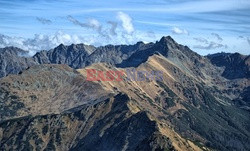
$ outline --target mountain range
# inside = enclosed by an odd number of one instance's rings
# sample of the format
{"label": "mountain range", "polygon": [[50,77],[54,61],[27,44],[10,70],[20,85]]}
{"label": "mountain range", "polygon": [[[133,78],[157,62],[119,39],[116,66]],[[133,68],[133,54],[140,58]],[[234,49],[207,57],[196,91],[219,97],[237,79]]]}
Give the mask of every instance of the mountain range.
{"label": "mountain range", "polygon": [[[33,56],[27,56],[28,52],[14,47],[0,48],[0,150],[82,150],[99,151],[136,150],[140,151],[193,150],[250,150],[250,56],[233,53],[220,53],[202,56],[187,47],[177,43],[169,35],[154,43],[148,43],[138,42],[133,45],[109,45],[97,47],[83,44],[74,44],[67,46],[62,44],[53,49],[40,51]],[[118,71],[130,69],[138,71],[162,71],[164,80],[125,81],[87,81],[87,69],[94,69],[102,71]]]}

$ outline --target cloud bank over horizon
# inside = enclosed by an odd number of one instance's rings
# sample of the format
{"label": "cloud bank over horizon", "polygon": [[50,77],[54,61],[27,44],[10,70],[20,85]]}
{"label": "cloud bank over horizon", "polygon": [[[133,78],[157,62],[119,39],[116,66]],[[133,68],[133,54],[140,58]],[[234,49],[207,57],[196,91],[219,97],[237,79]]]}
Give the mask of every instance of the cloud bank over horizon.
{"label": "cloud bank over horizon", "polygon": [[[149,42],[151,40],[155,38],[154,33],[136,31],[133,26],[132,19],[129,15],[123,12],[117,12],[116,19],[117,17],[117,21],[107,21],[104,25],[97,20],[93,18],[88,19],[85,23],[78,20],[70,15],[67,16],[67,20],[74,24],[74,25],[79,26],[83,28],[93,30],[91,31],[95,33],[90,36],[83,36],[75,34],[74,35],[68,34],[63,31],[58,31],[52,34],[36,34],[31,38],[17,37],[13,36],[13,37],[1,34],[0,35],[0,48],[11,46],[13,46],[29,51],[29,55],[33,55],[37,52],[43,50],[48,50],[53,48],[61,44],[65,44],[66,45],[83,43],[89,45],[100,46],[110,44],[118,45],[121,44],[133,44],[139,41]],[[42,24],[47,24],[47,19],[42,19],[45,23]]]}

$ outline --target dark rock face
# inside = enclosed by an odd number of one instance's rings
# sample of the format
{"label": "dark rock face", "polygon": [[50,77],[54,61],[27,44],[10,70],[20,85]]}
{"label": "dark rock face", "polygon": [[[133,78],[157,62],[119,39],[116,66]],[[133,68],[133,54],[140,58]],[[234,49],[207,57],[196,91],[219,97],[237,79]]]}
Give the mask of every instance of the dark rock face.
{"label": "dark rock face", "polygon": [[47,51],[42,51],[38,53],[33,56],[33,59],[40,64],[66,64],[73,68],[77,68],[84,67],[85,65],[85,61],[87,56],[91,54],[96,49],[94,46],[90,46],[82,44],[75,45],[73,44],[69,46],[65,46],[62,44],[57,47],[51,50]]}
{"label": "dark rock face", "polygon": [[242,93],[241,93],[239,97],[234,100],[234,103],[241,108],[245,109],[249,111],[250,111],[250,86],[245,88],[244,89]]}
{"label": "dark rock face", "polygon": [[8,75],[9,74],[16,74],[25,69],[31,66],[38,64],[37,62],[33,61],[33,59],[31,58],[27,58],[23,56],[27,55],[27,52],[18,48],[12,47],[7,47],[5,48],[0,48],[0,77],[4,77]]}
{"label": "dark rock face", "polygon": [[211,63],[217,66],[221,67],[225,67],[225,69],[222,75],[224,77],[228,79],[248,78],[250,78],[250,56],[245,56],[238,53],[231,54],[229,53],[217,53],[219,54],[208,55],[207,58],[210,59]]}

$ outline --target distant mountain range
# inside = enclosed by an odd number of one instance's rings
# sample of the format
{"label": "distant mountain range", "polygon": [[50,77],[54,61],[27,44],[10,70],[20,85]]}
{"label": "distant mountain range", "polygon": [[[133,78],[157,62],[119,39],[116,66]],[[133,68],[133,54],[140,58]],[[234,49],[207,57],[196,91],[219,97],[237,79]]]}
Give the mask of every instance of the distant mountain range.
{"label": "distant mountain range", "polygon": [[[31,66],[38,64],[66,64],[75,69],[83,68],[90,65],[94,63],[100,63],[102,62],[111,64],[120,67],[137,66],[142,63],[146,61],[148,57],[156,53],[159,53],[167,57],[170,56],[174,58],[175,57],[170,55],[179,55],[178,51],[170,52],[177,49],[181,49],[184,54],[191,58],[195,56],[201,57],[186,46],[180,45],[175,42],[170,36],[162,38],[159,42],[146,44],[142,42],[139,42],[134,45],[117,45],[115,46],[111,45],[96,47],[90,45],[78,44],[73,44],[69,46],[66,46],[62,44],[55,48],[48,51],[44,50],[37,53],[31,57],[25,57],[28,53],[27,51],[14,47],[0,48],[0,59],[1,63],[0,72],[0,77],[3,77],[9,74],[16,74],[25,69]],[[219,53],[210,55],[204,57],[208,58],[213,65],[219,67],[225,67],[226,69],[222,75],[224,77],[228,79],[242,78],[250,76],[250,55],[246,56],[238,53],[230,54],[232,53]]]}
{"label": "distant mountain range", "polygon": [[[12,47],[0,48],[0,150],[102,150],[106,151],[129,150],[147,151],[152,150],[158,151],[173,150],[250,150],[250,56],[242,55],[238,53],[219,53],[206,56],[201,56],[185,46],[177,43],[168,35],[155,43],[147,43],[139,42],[134,45],[110,45],[98,47],[81,44],[66,46],[62,44],[55,48],[48,51],[41,51],[30,57],[26,57],[27,51]],[[86,69],[95,69],[104,71],[134,69],[140,71],[150,71],[157,70],[163,72],[163,81],[157,80],[135,81],[103,81],[95,82],[86,80]]]}

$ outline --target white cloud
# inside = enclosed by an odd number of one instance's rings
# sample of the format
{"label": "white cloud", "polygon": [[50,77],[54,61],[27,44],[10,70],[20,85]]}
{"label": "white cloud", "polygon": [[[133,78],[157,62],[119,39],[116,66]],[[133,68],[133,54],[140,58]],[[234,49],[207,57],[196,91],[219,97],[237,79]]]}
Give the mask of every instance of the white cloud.
{"label": "white cloud", "polygon": [[142,41],[144,40],[149,41],[149,38],[152,42],[153,35],[152,33],[150,34],[146,31],[144,32],[136,31],[133,25],[133,21],[131,17],[127,14],[123,12],[117,12],[117,17],[115,18],[119,21],[106,21],[105,23],[101,23],[97,20],[93,18],[89,20],[87,21],[89,22],[81,22],[73,17],[68,15],[67,19],[74,24],[81,27],[89,29],[93,29],[98,32],[94,34],[91,34],[91,36],[85,36],[88,40],[87,42],[96,46],[110,44],[130,44],[135,43],[138,41]]}
{"label": "white cloud", "polygon": [[109,44],[117,45],[124,44],[134,44],[139,41],[155,41],[155,38],[153,33],[144,32],[138,31],[134,31],[134,33],[132,34],[124,34],[123,29],[117,28],[116,31],[116,35],[112,35],[112,36],[108,38],[104,38],[101,34],[94,34],[82,36],[69,34],[59,31],[53,34],[48,35],[42,34],[35,34],[34,37],[30,38],[17,37],[13,37],[0,34],[0,48],[11,46],[17,47],[28,51],[30,56],[34,55],[37,52],[43,50],[48,50],[53,48],[61,44],[67,45],[83,43],[88,45],[101,46]]}
{"label": "white cloud", "polygon": [[95,19],[91,18],[93,19],[89,19],[88,24],[89,26],[94,28],[97,29],[101,28],[101,25],[99,21]]}
{"label": "white cloud", "polygon": [[219,42],[217,42],[208,40],[208,37],[207,39],[205,38],[200,37],[198,38],[193,38],[195,41],[199,43],[200,44],[196,44],[192,47],[195,48],[200,49],[204,49],[208,50],[221,48],[226,49],[229,47],[225,44],[220,43],[222,42],[222,38],[217,34],[213,33],[210,35],[212,35],[217,39],[215,40]]}
{"label": "white cloud", "polygon": [[118,12],[117,14],[117,18],[122,22],[122,26],[125,31],[129,34],[132,34],[134,31],[134,27],[132,22],[132,18],[127,14],[123,12]]}
{"label": "white cloud", "polygon": [[179,27],[173,27],[172,29],[172,33],[175,34],[184,34],[188,35],[189,33],[187,30],[178,28]]}

